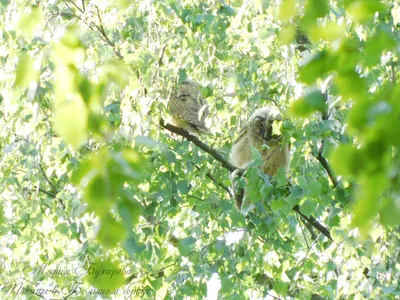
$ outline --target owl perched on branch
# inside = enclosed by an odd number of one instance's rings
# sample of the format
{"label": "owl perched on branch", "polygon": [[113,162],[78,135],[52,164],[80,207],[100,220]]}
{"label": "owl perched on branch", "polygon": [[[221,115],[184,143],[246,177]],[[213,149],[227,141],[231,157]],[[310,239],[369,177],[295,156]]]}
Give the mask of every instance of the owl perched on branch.
{"label": "owl perched on branch", "polygon": [[168,104],[168,108],[172,116],[171,123],[176,126],[195,134],[203,133],[209,131],[205,124],[205,120],[209,113],[207,104],[203,97],[201,90],[201,86],[193,81],[186,78],[179,87],[178,91],[172,90]]}
{"label": "owl perched on branch", "polygon": [[[279,112],[271,107],[262,107],[254,112],[240,132],[239,136],[236,141],[235,141],[231,151],[231,163],[237,167],[242,169],[246,169],[249,163],[254,159],[251,151],[252,147],[256,148],[261,154],[263,161],[261,168],[265,174],[272,176],[275,175],[279,168],[283,168],[287,170],[289,163],[289,145],[283,143],[282,138],[276,125],[282,120],[282,118]],[[240,208],[242,203],[243,191],[241,191],[240,199],[236,198],[238,207]]]}

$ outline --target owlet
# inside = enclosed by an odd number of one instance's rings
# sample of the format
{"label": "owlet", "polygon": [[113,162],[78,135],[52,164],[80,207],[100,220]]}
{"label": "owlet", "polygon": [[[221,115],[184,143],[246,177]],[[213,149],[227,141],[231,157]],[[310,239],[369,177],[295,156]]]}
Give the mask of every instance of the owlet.
{"label": "owlet", "polygon": [[[263,160],[261,167],[264,173],[271,176],[275,175],[278,169],[282,167],[287,171],[289,163],[289,145],[282,143],[282,136],[274,132],[273,124],[282,120],[280,113],[271,107],[263,107],[255,111],[255,112],[241,130],[239,136],[236,141],[235,141],[231,151],[231,163],[241,169],[246,169],[248,165],[253,159],[251,148],[254,147],[260,152]],[[235,196],[237,207],[240,209],[242,205],[243,197],[247,194],[242,190],[236,190],[236,186],[234,183]],[[234,171],[233,178],[236,176]]]}
{"label": "owlet", "polygon": [[171,124],[186,130],[193,134],[197,134],[209,131],[205,124],[205,120],[209,113],[207,104],[203,97],[201,90],[201,86],[193,81],[186,78],[179,87],[178,91],[172,90],[168,104],[168,108],[172,116]]}
{"label": "owlet", "polygon": [[261,154],[264,161],[262,168],[263,172],[271,176],[275,175],[278,169],[282,167],[287,170],[289,163],[289,146],[286,144],[282,144],[282,139],[281,135],[273,133],[273,128],[274,122],[283,120],[279,112],[268,106],[256,110],[245,125],[241,130],[239,136],[232,147],[231,156],[231,160],[232,164],[239,168],[246,168],[246,165],[253,160],[251,151],[251,147],[256,148]]}

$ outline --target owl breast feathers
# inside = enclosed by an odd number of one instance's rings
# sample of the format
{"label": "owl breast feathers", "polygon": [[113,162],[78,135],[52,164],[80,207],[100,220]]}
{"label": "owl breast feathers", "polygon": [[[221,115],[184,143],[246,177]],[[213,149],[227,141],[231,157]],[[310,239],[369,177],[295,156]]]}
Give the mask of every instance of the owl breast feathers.
{"label": "owl breast feathers", "polygon": [[[279,112],[271,107],[262,107],[253,114],[243,128],[242,128],[238,138],[233,145],[231,153],[231,160],[232,164],[239,168],[246,168],[248,163],[253,160],[251,149],[252,146],[257,149],[261,154],[264,161],[262,167],[263,172],[271,176],[275,175],[278,169],[282,166],[286,171],[289,163],[289,146],[286,144],[282,144],[282,140],[281,135],[274,134],[273,129],[273,125],[275,121],[281,121],[282,118]],[[266,144],[266,148],[262,146]]]}
{"label": "owl breast feathers", "polygon": [[190,80],[186,79],[179,87],[179,91],[172,91],[170,97],[168,104],[168,108],[172,116],[172,124],[195,134],[208,131],[208,130],[205,124],[205,120],[209,113],[207,104],[203,97],[200,85]]}

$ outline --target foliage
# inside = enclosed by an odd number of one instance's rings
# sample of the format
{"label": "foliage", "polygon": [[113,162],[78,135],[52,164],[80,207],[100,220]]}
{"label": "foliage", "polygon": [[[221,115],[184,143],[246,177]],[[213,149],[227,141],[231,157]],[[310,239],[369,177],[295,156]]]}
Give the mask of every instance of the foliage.
{"label": "foliage", "polygon": [[[400,143],[399,37],[400,7],[395,1],[343,0],[323,0],[143,1],[50,1],[2,0],[0,4],[0,50],[1,198],[0,225],[2,294],[15,298],[130,299],[181,299],[185,298],[258,299],[269,297],[279,299],[309,299],[318,295],[325,299],[394,299],[400,295],[400,194]],[[257,170],[257,159],[239,184],[246,185],[253,203],[239,212],[234,204],[229,171],[210,155],[186,139],[173,134],[160,125],[160,120],[168,118],[167,104],[169,92],[188,76],[203,85],[202,91],[210,107],[209,125],[213,133],[199,138],[228,159],[230,148],[244,122],[255,109],[264,105],[277,105],[285,116],[281,130],[285,140],[291,142],[291,162],[287,180],[283,171],[271,179]],[[333,242],[311,226],[304,217],[312,216],[329,229]]]}

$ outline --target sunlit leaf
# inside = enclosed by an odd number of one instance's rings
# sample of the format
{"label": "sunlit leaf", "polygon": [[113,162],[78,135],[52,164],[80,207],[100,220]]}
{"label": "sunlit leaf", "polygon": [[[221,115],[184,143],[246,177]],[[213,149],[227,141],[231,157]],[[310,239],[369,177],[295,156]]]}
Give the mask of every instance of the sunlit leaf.
{"label": "sunlit leaf", "polygon": [[308,91],[306,95],[292,103],[290,110],[293,115],[301,117],[307,117],[314,112],[318,111],[323,112],[326,108],[326,102],[325,97],[320,90],[316,89]]}
{"label": "sunlit leaf", "polygon": [[104,260],[98,259],[91,264],[87,268],[87,275],[84,277],[86,281],[96,288],[101,289],[108,289],[112,291],[122,286],[125,282],[125,278],[121,269],[114,263],[108,259]]}
{"label": "sunlit leaf", "polygon": [[87,130],[88,120],[88,114],[87,109],[83,101],[78,97],[74,97],[74,99],[58,103],[55,110],[55,114],[53,122],[55,130],[67,143],[71,144],[74,148],[78,148],[82,146],[85,142],[88,134]]}
{"label": "sunlit leaf", "polygon": [[379,213],[380,219],[381,224],[387,227],[394,227],[399,225],[400,223],[400,204],[398,199],[394,199],[387,198],[383,199]]}
{"label": "sunlit leaf", "polygon": [[279,39],[280,43],[284,44],[288,44],[292,42],[296,34],[296,30],[291,26],[286,26],[280,31],[279,35]]}
{"label": "sunlit leaf", "polygon": [[325,76],[334,69],[335,65],[335,58],[326,51],[321,51],[316,54],[309,59],[300,69],[299,74],[300,80],[308,84],[314,83],[316,79]]}
{"label": "sunlit leaf", "polygon": [[21,18],[19,21],[19,28],[25,36],[29,37],[33,36],[43,23],[43,18],[42,13],[39,7],[32,7],[29,12],[22,14]]}
{"label": "sunlit leaf", "polygon": [[292,0],[284,0],[280,6],[279,9],[279,18],[282,22],[286,22],[296,15],[297,11],[296,6],[296,1]]}
{"label": "sunlit leaf", "polygon": [[373,18],[373,17],[376,12],[380,12],[385,10],[387,8],[385,4],[379,1],[369,1],[359,0],[351,3],[347,8],[347,9],[349,13],[355,21],[360,22],[365,22]]}
{"label": "sunlit leaf", "polygon": [[36,83],[38,79],[39,75],[39,71],[35,68],[34,64],[34,60],[27,54],[22,54],[19,58],[18,66],[16,71],[15,86],[25,87],[29,87],[32,83]]}

